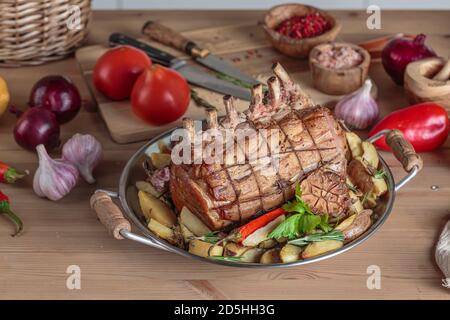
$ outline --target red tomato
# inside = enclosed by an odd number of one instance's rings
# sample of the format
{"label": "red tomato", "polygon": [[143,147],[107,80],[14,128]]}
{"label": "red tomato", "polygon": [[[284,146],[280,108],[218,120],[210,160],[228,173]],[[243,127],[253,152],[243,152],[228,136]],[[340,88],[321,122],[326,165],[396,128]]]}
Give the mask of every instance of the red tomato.
{"label": "red tomato", "polygon": [[190,89],[186,80],[177,72],[159,65],[155,65],[150,68],[148,68],[140,75],[135,84],[131,96],[131,102],[134,113],[139,117],[150,124],[155,125],[162,125],[176,120],[182,116],[187,110],[190,100]]}
{"label": "red tomato", "polygon": [[[369,137],[384,129],[397,129],[403,132],[404,136],[412,145],[416,152],[424,152],[431,151],[441,146],[446,140],[449,134],[450,126],[447,112],[443,107],[438,104],[430,102],[431,103],[421,103],[401,109],[390,114],[380,121],[369,133]],[[390,150],[383,137],[377,140],[374,144],[378,147],[384,150]]]}
{"label": "red tomato", "polygon": [[128,46],[120,46],[109,50],[98,59],[93,70],[93,81],[96,88],[99,91],[107,97],[113,100],[122,100],[128,98],[130,95],[134,84],[136,80],[145,68],[149,67],[152,63],[149,57],[141,50]]}

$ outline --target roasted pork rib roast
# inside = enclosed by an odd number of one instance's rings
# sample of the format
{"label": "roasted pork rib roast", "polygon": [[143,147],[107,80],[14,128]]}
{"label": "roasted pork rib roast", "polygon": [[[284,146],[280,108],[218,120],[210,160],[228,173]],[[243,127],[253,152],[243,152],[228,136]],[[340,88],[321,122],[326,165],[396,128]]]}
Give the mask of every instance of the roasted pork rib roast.
{"label": "roasted pork rib roast", "polygon": [[[316,214],[329,214],[330,221],[346,215],[350,202],[345,177],[347,161],[345,157],[347,145],[342,128],[327,108],[315,105],[297,84],[293,82],[280,64],[275,64],[272,68],[275,75],[268,79],[268,90],[264,91],[263,85],[256,85],[252,90],[252,99],[249,109],[241,114],[234,107],[232,96],[225,96],[226,117],[218,121],[216,111],[208,112],[207,122],[208,128],[218,130],[231,130],[236,133],[240,130],[253,129],[254,134],[247,139],[239,140],[235,136],[232,144],[218,152],[228,152],[223,163],[203,160],[193,164],[170,164],[170,190],[173,201],[178,210],[185,206],[202,220],[213,230],[220,230],[234,223],[240,223],[269,210],[280,206],[294,197],[296,183],[300,182],[304,200]],[[191,119],[184,119],[184,125],[192,138],[196,134]],[[250,162],[261,148],[265,148],[267,154],[259,159],[270,161]],[[278,159],[278,165],[271,174],[267,174],[267,163],[274,159]],[[247,162],[238,161],[237,154],[241,154]],[[204,146],[212,142],[202,142]],[[264,131],[265,135],[259,135]]]}

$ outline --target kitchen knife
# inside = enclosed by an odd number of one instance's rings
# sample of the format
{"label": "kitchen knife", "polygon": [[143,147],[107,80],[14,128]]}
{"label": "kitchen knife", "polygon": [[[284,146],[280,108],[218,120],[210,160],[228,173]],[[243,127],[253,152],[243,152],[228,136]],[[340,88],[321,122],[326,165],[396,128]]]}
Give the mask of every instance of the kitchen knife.
{"label": "kitchen knife", "polygon": [[175,31],[165,26],[153,21],[147,21],[142,30],[142,33],[154,40],[171,47],[184,52],[191,56],[195,61],[211,69],[232,77],[248,84],[252,85],[259,84],[260,82],[245,74],[236,68],[210,53],[209,50],[201,48],[194,43]]}
{"label": "kitchen knife", "polygon": [[184,76],[188,82],[223,94],[227,94],[245,100],[250,101],[251,97],[250,90],[233,84],[230,82],[219,79],[212,75],[197,67],[187,64],[185,60],[178,59],[168,53],[148,45],[131,37],[118,33],[114,33],[110,35],[109,42],[110,46],[123,45],[127,45],[135,47],[147,53],[151,58],[153,62],[170,68],[175,70]]}

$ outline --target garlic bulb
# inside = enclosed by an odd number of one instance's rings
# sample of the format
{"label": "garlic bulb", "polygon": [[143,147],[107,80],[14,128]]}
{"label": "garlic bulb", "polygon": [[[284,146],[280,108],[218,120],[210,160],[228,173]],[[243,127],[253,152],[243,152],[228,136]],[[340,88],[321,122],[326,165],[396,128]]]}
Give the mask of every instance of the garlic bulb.
{"label": "garlic bulb", "polygon": [[438,242],[436,247],[435,258],[436,262],[442,271],[445,277],[443,280],[443,286],[449,288],[450,288],[450,221],[448,221],[441,234]]}
{"label": "garlic bulb", "polygon": [[334,111],[336,117],[343,120],[346,125],[352,128],[359,129],[366,129],[376,121],[379,115],[379,108],[377,104],[370,94],[372,83],[370,80],[366,80],[363,86],[356,91],[342,98],[337,104]]}
{"label": "garlic bulb", "polygon": [[36,148],[39,160],[39,166],[34,176],[33,184],[33,188],[36,194],[41,197],[45,197],[51,200],[55,201],[60,199],[70,192],[77,182],[79,174],[77,168],[69,162],[61,159],[57,160],[52,159],[48,154],[43,144],[39,144]]}
{"label": "garlic bulb", "polygon": [[100,162],[102,158],[102,147],[99,141],[95,139],[92,135],[86,134],[85,135],[79,134],[75,134],[72,138],[67,141],[63,147],[62,152],[63,159],[67,160],[77,167],[81,175],[87,182],[91,184],[95,182],[95,180],[92,173],[94,169]]}

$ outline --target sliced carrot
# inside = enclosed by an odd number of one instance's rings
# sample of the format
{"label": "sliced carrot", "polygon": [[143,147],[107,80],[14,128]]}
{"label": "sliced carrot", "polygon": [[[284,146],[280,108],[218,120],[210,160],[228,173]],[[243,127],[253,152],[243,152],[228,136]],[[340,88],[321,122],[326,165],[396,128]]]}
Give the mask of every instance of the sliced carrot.
{"label": "sliced carrot", "polygon": [[264,226],[278,217],[286,213],[286,211],[282,208],[278,208],[264,214],[257,218],[238,228],[233,234],[233,238],[241,242],[258,229]]}

